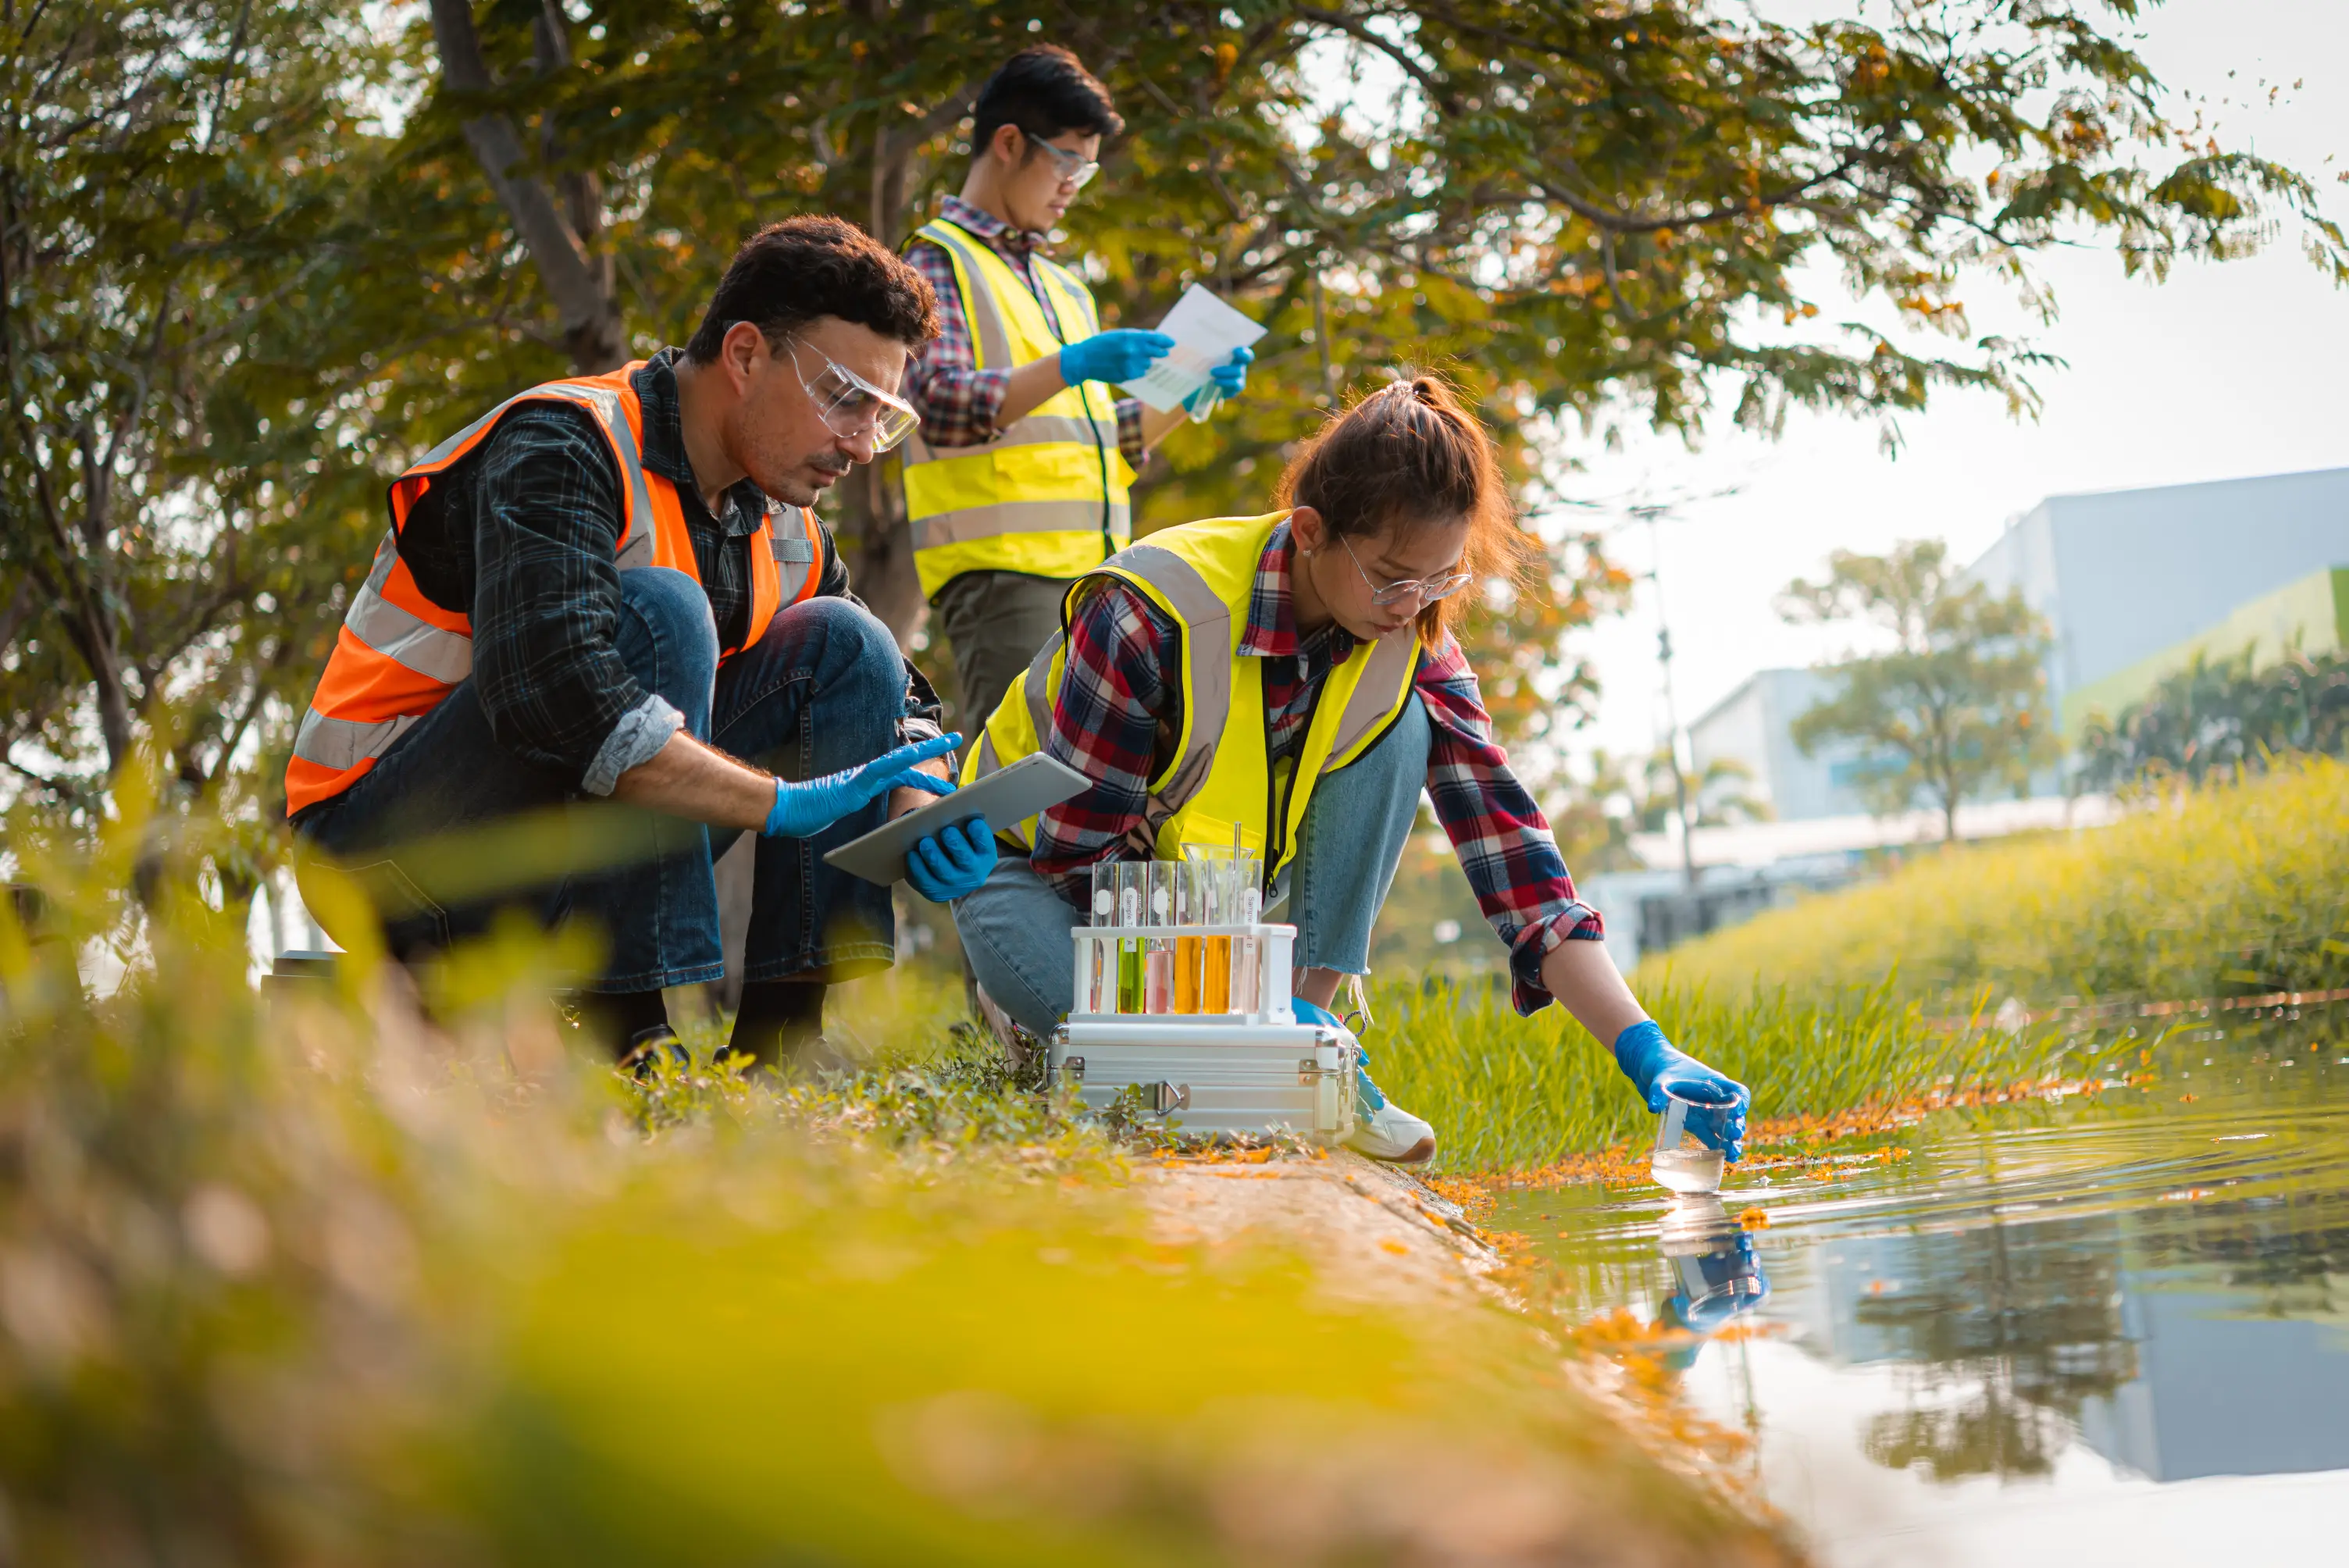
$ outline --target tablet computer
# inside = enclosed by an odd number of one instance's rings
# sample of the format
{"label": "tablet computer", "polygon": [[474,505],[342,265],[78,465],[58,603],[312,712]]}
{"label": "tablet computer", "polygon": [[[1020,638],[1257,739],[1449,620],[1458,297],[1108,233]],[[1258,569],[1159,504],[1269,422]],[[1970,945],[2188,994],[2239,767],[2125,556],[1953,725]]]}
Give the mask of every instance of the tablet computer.
{"label": "tablet computer", "polygon": [[1009,826],[1081,792],[1092,781],[1072,768],[1041,753],[1034,753],[826,853],[826,862],[883,886],[892,885],[905,875],[907,852],[916,841],[948,826],[982,815],[993,825]]}

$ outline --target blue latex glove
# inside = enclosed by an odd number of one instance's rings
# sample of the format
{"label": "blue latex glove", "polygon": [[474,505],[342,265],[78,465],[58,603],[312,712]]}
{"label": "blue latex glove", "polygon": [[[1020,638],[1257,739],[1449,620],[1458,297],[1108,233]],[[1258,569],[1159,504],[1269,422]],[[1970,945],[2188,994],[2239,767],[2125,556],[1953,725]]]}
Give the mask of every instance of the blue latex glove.
{"label": "blue latex glove", "polygon": [[1292,995],[1291,1002],[1292,1013],[1296,1022],[1340,1028],[1345,1026],[1341,1021],[1328,1010],[1301,997]]}
{"label": "blue latex glove", "polygon": [[1653,1021],[1643,1021],[1626,1029],[1616,1040],[1613,1049],[1619,1068],[1638,1089],[1651,1112],[1663,1111],[1668,1089],[1702,1104],[1690,1109],[1685,1127],[1708,1147],[1721,1151],[1733,1162],[1740,1158],[1750,1093],[1748,1088],[1674,1048]]}
{"label": "blue latex glove", "polygon": [[1250,349],[1241,346],[1235,348],[1230,357],[1209,372],[1209,384],[1198,389],[1185,399],[1184,407],[1195,412],[1198,400],[1206,397],[1221,402],[1237,397],[1245,390],[1248,366],[1254,356]]}
{"label": "blue latex glove", "polygon": [[1085,381],[1121,383],[1141,377],[1154,361],[1170,353],[1174,342],[1169,335],[1149,330],[1118,329],[1102,333],[1062,347],[1057,358],[1064,383],[1072,387]]}
{"label": "blue latex glove", "polygon": [[762,830],[763,835],[808,839],[897,787],[913,787],[938,794],[952,793],[952,782],[914,770],[918,763],[949,754],[961,741],[959,734],[949,734],[898,748],[870,762],[802,783],[777,780],[776,799]]}
{"label": "blue latex glove", "polygon": [[998,851],[994,836],[984,816],[976,816],[958,823],[951,824],[932,836],[916,841],[907,856],[905,880],[919,894],[936,903],[945,903],[974,892],[985,882],[998,861]]}

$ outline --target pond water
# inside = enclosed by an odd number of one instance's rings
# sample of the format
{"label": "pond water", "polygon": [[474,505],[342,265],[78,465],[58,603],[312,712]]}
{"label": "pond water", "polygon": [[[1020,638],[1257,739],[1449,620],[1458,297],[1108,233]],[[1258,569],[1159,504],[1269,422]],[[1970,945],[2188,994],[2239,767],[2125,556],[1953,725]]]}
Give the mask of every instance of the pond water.
{"label": "pond water", "polygon": [[[1506,1191],[1489,1224],[1531,1237],[1583,1311],[1630,1310],[1644,1321],[1733,1333],[1678,1336],[1664,1357],[1685,1398],[1715,1421],[1750,1434],[1754,1479],[1828,1564],[1881,1565],[2201,1564],[2289,1552],[2301,1561],[2349,1563],[2349,1014],[2198,1027],[2162,1042],[2150,1087],[1936,1117],[1874,1141],[1837,1145],[1831,1181],[1794,1171],[1732,1174],[1719,1210],[1676,1206],[1660,1189],[1569,1188]],[[1741,1229],[1735,1216],[1759,1208],[1767,1227]]]}

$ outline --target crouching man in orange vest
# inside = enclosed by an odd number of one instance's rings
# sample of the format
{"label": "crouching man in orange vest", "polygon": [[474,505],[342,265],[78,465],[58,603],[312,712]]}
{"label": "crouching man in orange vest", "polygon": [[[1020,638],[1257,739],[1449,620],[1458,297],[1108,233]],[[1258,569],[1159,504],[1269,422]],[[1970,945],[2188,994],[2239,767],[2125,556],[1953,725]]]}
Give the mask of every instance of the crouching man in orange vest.
{"label": "crouching man in orange vest", "polygon": [[[354,872],[377,901],[391,951],[413,958],[481,928],[502,902],[435,888],[431,860],[407,848],[429,835],[605,796],[626,804],[570,836],[574,861],[524,900],[541,917],[592,920],[609,939],[609,962],[587,997],[590,1018],[623,1055],[640,1058],[672,1043],[660,992],[722,974],[713,861],[743,830],[761,833],[735,1048],[766,1060],[817,1034],[825,986],[894,962],[890,892],[825,865],[823,853],[952,786],[935,694],[853,593],[831,536],[809,510],[820,491],[911,433],[916,417],[895,392],[911,351],[936,333],[935,296],[918,273],[848,223],[808,217],[772,225],[740,248],[690,343],[606,374],[546,383],[504,402],[411,466],[390,488],[391,527],[353,602],[297,737],[286,778],[288,813],[300,838]],[[978,887],[995,861],[993,833],[980,818],[917,844],[907,880],[940,902]],[[473,867],[476,887],[498,882],[496,868]]]}

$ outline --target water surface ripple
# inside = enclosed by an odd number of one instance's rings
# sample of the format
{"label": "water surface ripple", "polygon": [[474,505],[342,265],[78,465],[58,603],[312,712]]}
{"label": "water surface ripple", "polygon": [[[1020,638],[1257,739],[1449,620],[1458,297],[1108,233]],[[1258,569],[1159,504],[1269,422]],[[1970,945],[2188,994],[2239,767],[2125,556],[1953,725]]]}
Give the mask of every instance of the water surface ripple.
{"label": "water surface ripple", "polygon": [[1582,1311],[1629,1309],[1648,1321],[1714,1329],[1732,1310],[1760,1332],[1718,1343],[1686,1335],[1665,1356],[1686,1397],[1717,1420],[1752,1434],[1756,1480],[1834,1565],[2198,1564],[2270,1549],[2349,1560],[2349,1009],[2329,1016],[2194,1032],[2159,1047],[2151,1087],[1935,1117],[1907,1131],[1836,1152],[1899,1145],[1910,1154],[1889,1164],[1848,1159],[1824,1182],[1798,1173],[1732,1177],[1726,1212],[1764,1209],[1767,1228],[1703,1230],[1658,1190],[1557,1189],[1505,1193],[1493,1224],[1527,1235]]}

